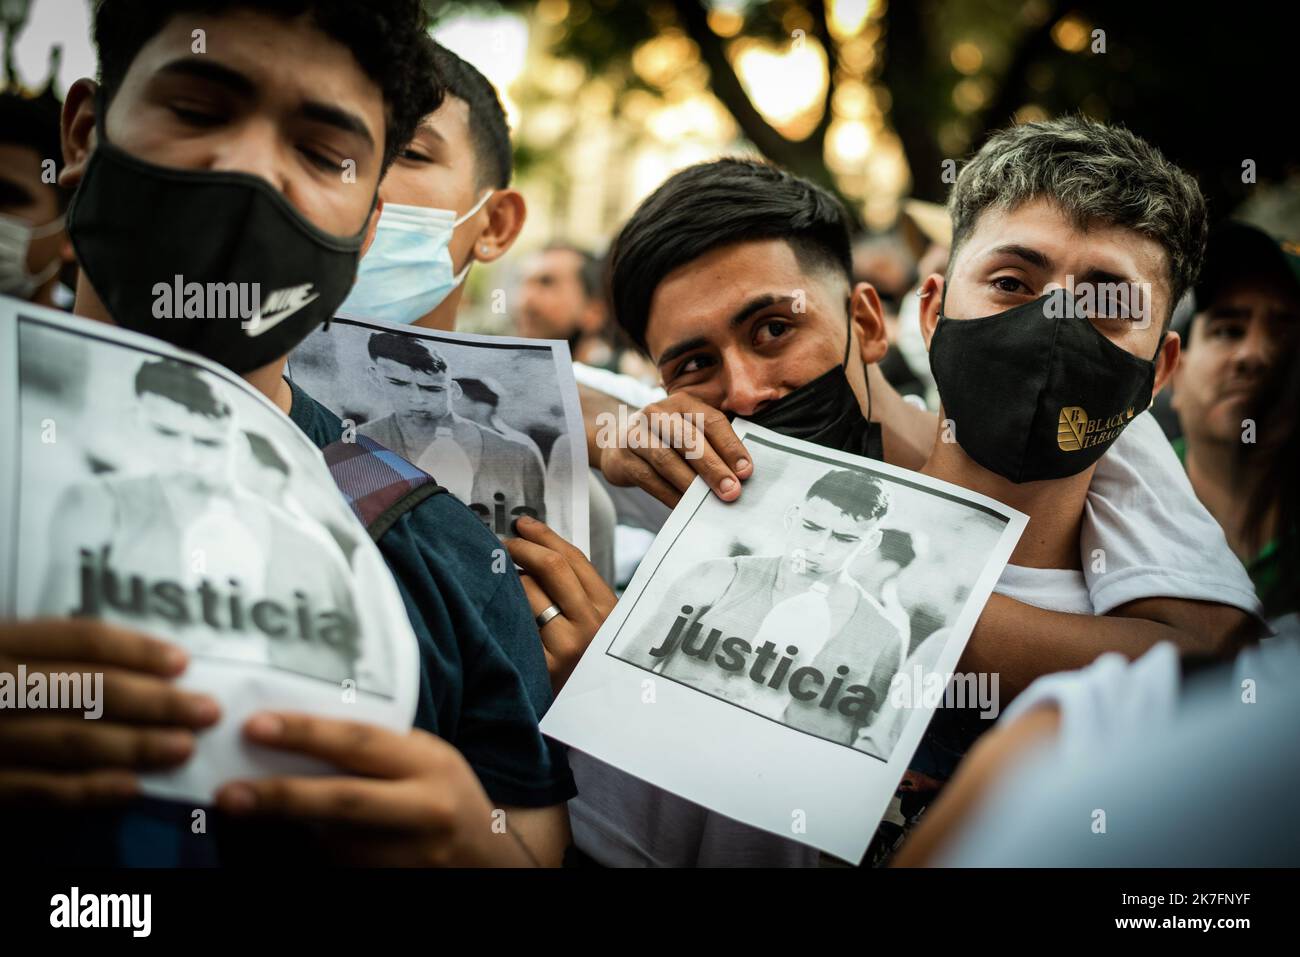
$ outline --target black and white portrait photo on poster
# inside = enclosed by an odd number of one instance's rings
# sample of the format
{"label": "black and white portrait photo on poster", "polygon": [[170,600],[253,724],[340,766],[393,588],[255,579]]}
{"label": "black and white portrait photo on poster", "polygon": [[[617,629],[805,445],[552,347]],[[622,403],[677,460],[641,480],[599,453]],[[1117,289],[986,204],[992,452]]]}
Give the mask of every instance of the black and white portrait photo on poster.
{"label": "black and white portrait photo on poster", "polygon": [[6,300],[0,313],[0,335],[8,359],[0,414],[14,426],[12,510],[6,515],[3,615],[16,617],[67,616],[104,620],[174,642],[192,657],[180,683],[212,693],[223,706],[223,722],[201,737],[196,760],[151,781],[155,793],[204,799],[229,776],[285,766],[248,750],[238,739],[239,722],[259,700],[302,710],[362,717],[398,728],[409,726],[415,695],[415,641],[399,594],[376,548],[338,490],[318,449],[271,403],[222,368],[151,339]]}
{"label": "black and white portrait photo on poster", "polygon": [[[736,419],[735,427],[753,458],[754,470],[739,501],[723,504],[700,480],[691,486],[660,533],[625,594],[543,721],[543,730],[574,748],[717,812],[854,861],[860,857],[930,717],[933,701],[893,701],[895,677],[923,662],[927,670],[952,671],[978,616],[1023,530],[1025,516],[992,500],[913,472],[795,440]],[[791,830],[793,808],[807,827]]]}
{"label": "black and white portrait photo on poster", "polygon": [[440,332],[344,317],[337,318],[305,339],[291,355],[287,375],[351,427],[420,468],[472,509],[499,538],[512,537],[512,522],[522,514],[540,519],[586,553],[588,544],[586,437],[566,342]]}

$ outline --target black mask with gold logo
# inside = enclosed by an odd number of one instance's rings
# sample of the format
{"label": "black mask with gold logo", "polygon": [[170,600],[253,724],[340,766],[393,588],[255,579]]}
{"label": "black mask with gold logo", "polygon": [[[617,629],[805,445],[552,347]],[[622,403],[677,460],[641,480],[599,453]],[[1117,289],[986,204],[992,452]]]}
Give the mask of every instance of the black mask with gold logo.
{"label": "black mask with gold logo", "polygon": [[843,362],[748,417],[749,421],[787,436],[811,442],[832,449],[879,460],[885,459],[880,425],[870,421],[870,385],[867,379],[868,413],[864,416],[847,374],[852,338],[850,330]]}
{"label": "black mask with gold logo", "polygon": [[1077,474],[1096,462],[1134,417],[1145,411],[1152,400],[1155,362],[1137,357],[1111,342],[1087,318],[1073,314],[1061,289],[1030,302],[986,318],[955,320],[941,314],[930,345],[930,365],[947,418],[953,422],[954,438],[972,461],[1016,483],[1056,479]]}

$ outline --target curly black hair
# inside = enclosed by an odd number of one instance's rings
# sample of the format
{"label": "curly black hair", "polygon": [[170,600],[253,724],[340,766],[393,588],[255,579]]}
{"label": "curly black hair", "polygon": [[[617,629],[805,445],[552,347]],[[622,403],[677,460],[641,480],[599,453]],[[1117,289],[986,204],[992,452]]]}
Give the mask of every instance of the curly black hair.
{"label": "curly black hair", "polygon": [[421,119],[441,106],[444,91],[434,60],[431,44],[426,41],[427,17],[420,0],[268,0],[98,0],[95,13],[94,36],[99,58],[99,80],[107,103],[112,100],[140,49],[179,13],[219,14],[234,10],[250,10],[285,19],[307,16],[325,34],[348,47],[363,71],[380,87],[384,99],[386,124],[382,169],[386,170],[398,153],[409,143]]}

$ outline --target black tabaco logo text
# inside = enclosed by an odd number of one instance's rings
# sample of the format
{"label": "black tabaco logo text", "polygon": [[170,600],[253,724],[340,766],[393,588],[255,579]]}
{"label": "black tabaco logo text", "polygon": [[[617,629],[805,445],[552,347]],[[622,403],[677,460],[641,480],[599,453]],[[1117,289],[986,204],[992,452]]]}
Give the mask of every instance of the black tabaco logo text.
{"label": "black tabaco logo text", "polygon": [[97,553],[85,548],[80,550],[80,606],[69,611],[73,616],[99,618],[110,610],[142,620],[157,619],[174,626],[204,625],[216,632],[247,633],[254,630],[273,640],[317,642],[343,655],[354,658],[358,649],[358,625],[352,616],[340,610],[315,610],[309,597],[302,591],[294,591],[292,603],[263,597],[254,601],[246,600],[240,581],[231,577],[221,589],[205,578],[190,588],[172,580],[150,580],[140,574],[123,574],[111,568],[108,546]]}
{"label": "black tabaco logo text", "polygon": [[1060,449],[1064,451],[1077,451],[1113,441],[1134,416],[1134,409],[1130,406],[1125,412],[1115,414],[1103,419],[1090,419],[1082,406],[1062,407],[1059,417],[1057,442]]}

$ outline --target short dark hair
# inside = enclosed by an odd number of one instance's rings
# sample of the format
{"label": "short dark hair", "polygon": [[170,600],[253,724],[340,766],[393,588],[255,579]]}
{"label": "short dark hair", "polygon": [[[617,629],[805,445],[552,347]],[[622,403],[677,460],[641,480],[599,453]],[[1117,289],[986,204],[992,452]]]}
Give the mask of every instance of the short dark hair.
{"label": "short dark hair", "polygon": [[836,468],[826,473],[815,481],[806,494],[805,499],[821,498],[856,519],[873,520],[885,514],[889,505],[888,496],[877,478],[862,472]]}
{"label": "short dark hair", "polygon": [[[33,149],[41,162],[53,160],[56,172],[62,169],[63,161],[61,143],[61,103],[51,90],[47,89],[36,96],[26,96],[14,90],[0,91],[0,142]],[[50,183],[58,198],[60,209],[65,208],[72,192]]]}
{"label": "short dark hair", "polygon": [[1131,229],[1156,241],[1167,254],[1171,294],[1169,314],[1162,319],[1166,327],[1180,298],[1197,280],[1209,231],[1205,200],[1194,178],[1166,159],[1159,150],[1122,126],[1103,124],[1078,115],[1013,126],[993,134],[961,171],[949,195],[948,207],[953,227],[950,263],[986,208],[1009,210],[1041,196],[1054,202],[1082,229],[1099,223]]}
{"label": "short dark hair", "polygon": [[211,385],[193,366],[170,359],[161,359],[143,363],[137,371],[134,381],[135,394],[138,398],[148,394],[159,395],[181,405],[193,413],[214,419],[225,418],[231,414],[231,407],[216,394]]}
{"label": "short dark hair", "polygon": [[382,166],[384,170],[410,141],[420,120],[437,109],[444,95],[426,36],[427,19],[421,0],[366,0],[365,4],[343,0],[167,0],[98,0],[93,35],[99,58],[99,76],[106,107],[116,93],[140,49],[179,13],[219,14],[235,10],[249,10],[284,19],[306,16],[324,33],[349,48],[363,72],[380,87],[385,105],[385,134]]}
{"label": "short dark hair", "polygon": [[442,356],[416,339],[403,335],[392,333],[374,333],[368,341],[368,352],[371,359],[376,360],[382,358],[397,362],[415,370],[432,374],[445,371],[448,367]]}
{"label": "short dark hair", "polygon": [[609,254],[610,293],[616,321],[640,349],[648,353],[646,338],[650,302],[658,286],[670,272],[717,248],[746,241],[776,239],[789,243],[803,268],[835,270],[852,283],[849,218],[840,200],[811,182],[768,163],[742,158],[726,158],[686,168],[667,179],[641,204],[616,237]]}
{"label": "short dark hair", "polygon": [[482,379],[475,377],[459,377],[455,380],[460,386],[466,399],[471,401],[487,403],[494,407],[499,405],[499,397],[492,387]]}
{"label": "short dark hair", "polygon": [[482,73],[448,49],[430,40],[437,70],[446,93],[465,102],[469,109],[469,129],[475,153],[476,183],[480,189],[488,187],[503,189],[509,186],[513,173],[513,155],[507,118],[496,90]]}
{"label": "short dark hair", "polygon": [[906,568],[916,559],[916,553],[911,534],[897,529],[883,529],[881,533],[881,539],[878,551],[880,558],[897,563],[901,569]]}

